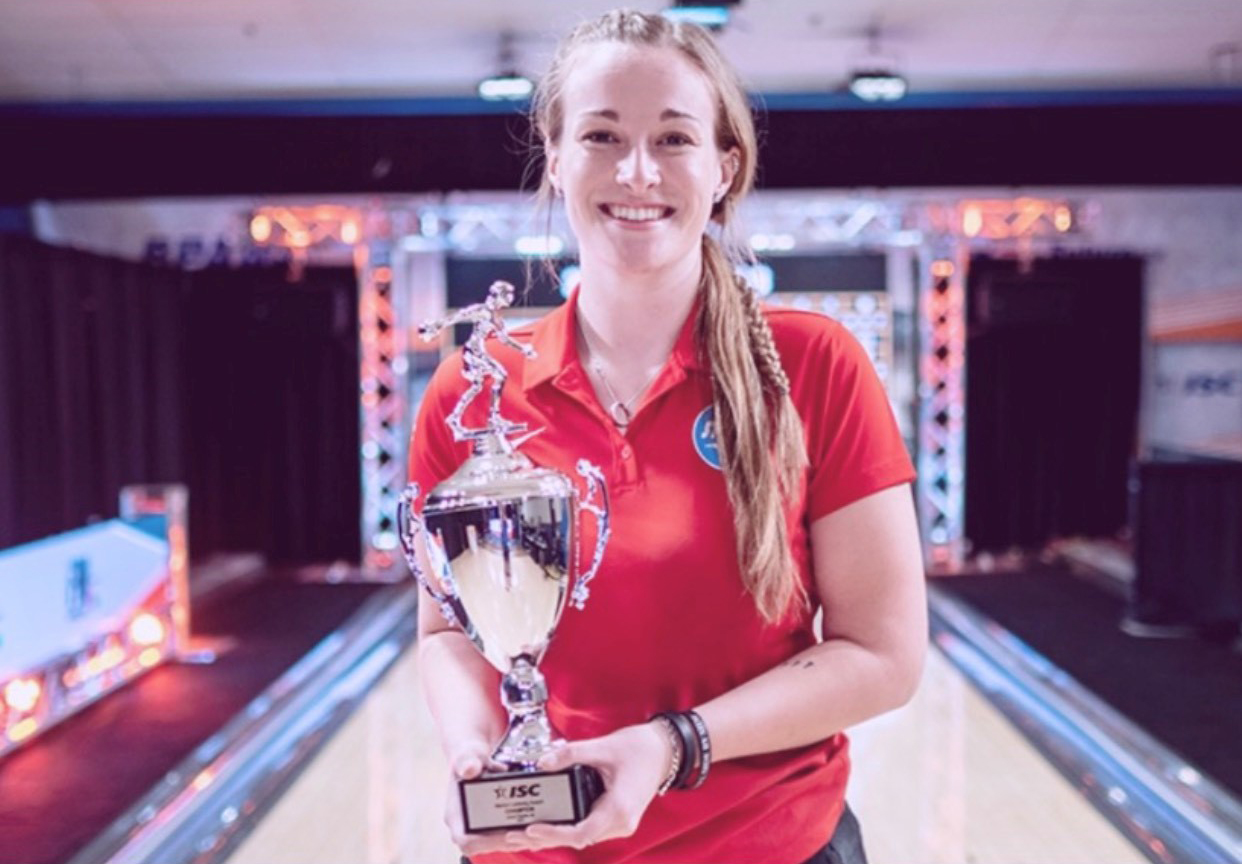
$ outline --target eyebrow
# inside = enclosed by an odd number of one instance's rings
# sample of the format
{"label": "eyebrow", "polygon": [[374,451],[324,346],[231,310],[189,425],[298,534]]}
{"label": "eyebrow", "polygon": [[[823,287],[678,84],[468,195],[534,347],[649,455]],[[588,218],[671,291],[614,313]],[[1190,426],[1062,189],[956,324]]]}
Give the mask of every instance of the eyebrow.
{"label": "eyebrow", "polygon": [[[688,113],[669,108],[664,110],[660,116],[660,120],[664,121],[672,119],[684,119],[696,122],[700,122],[696,116]],[[615,110],[609,109],[601,109],[583,112],[584,116],[601,117],[615,122],[619,122],[621,116]]]}

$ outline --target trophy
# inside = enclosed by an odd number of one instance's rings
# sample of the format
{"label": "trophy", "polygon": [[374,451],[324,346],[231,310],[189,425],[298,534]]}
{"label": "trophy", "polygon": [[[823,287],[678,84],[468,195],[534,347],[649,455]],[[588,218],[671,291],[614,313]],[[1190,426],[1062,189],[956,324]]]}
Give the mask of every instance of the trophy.
{"label": "trophy", "polygon": [[[534,464],[515,448],[537,433],[500,416],[500,397],[507,371],[487,352],[486,341],[491,336],[533,358],[533,347],[513,340],[498,313],[512,302],[515,290],[506,282],[495,282],[484,302],[463,308],[447,318],[420,326],[420,336],[429,341],[446,328],[467,322],[474,326],[463,348],[463,376],[469,384],[446,421],[457,441],[472,441],[472,456],[428,494],[420,515],[413,506],[420,493],[415,483],[402,494],[398,511],[399,534],[410,569],[450,623],[457,624],[489,662],[502,673],[501,700],[508,713],[508,729],[491,757],[502,768],[459,783],[465,831],[473,833],[495,829],[517,829],[534,822],[575,823],[584,818],[603,789],[597,770],[580,764],[557,772],[538,772],[536,764],[558,738],[546,715],[547,687],[538,666],[567,604],[583,609],[610,533],[607,491],[599,468],[582,459],[575,464],[588,489],[582,498],[570,476]],[[465,428],[461,419],[490,377],[490,410],[484,428]],[[578,524],[585,512],[597,519],[597,540],[588,568],[582,572]],[[415,539],[424,537],[431,573],[425,573],[415,555]]]}

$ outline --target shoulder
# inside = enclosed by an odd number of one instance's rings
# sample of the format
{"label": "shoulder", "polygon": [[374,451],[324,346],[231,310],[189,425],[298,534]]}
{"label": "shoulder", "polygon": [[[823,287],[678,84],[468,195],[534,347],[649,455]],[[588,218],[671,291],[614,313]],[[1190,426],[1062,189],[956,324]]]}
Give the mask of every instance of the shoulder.
{"label": "shoulder", "polygon": [[795,364],[808,355],[813,355],[821,359],[852,353],[858,341],[839,321],[821,313],[784,307],[766,305],[762,307],[777,348],[785,362]]}

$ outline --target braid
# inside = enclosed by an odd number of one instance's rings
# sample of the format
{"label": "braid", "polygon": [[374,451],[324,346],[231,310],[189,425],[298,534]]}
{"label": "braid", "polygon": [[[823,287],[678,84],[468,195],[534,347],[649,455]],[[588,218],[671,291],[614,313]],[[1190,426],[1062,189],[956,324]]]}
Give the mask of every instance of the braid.
{"label": "braid", "polygon": [[762,314],[757,296],[741,278],[735,276],[735,284],[742,297],[744,311],[747,317],[749,339],[761,377],[767,387],[781,397],[788,396],[790,392],[790,383],[781,363],[779,354],[774,343],[771,330]]}
{"label": "braid", "polygon": [[789,544],[784,504],[796,490],[806,459],[801,422],[789,396],[789,382],[781,363],[769,326],[751,289],[736,276],[721,246],[705,234],[703,241],[703,305],[699,323],[699,341],[705,348],[712,371],[714,408],[718,441],[729,499],[733,509],[739,562],[745,584],[765,620],[777,621],[787,610],[792,600],[804,596]]}

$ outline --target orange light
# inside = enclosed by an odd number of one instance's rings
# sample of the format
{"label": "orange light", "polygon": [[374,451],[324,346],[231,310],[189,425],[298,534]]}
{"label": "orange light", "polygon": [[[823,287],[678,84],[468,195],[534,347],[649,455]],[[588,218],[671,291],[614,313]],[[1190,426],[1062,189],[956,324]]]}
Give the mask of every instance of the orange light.
{"label": "orange light", "polygon": [[373,276],[376,281],[383,282],[390,282],[392,279],[392,271],[390,267],[386,266],[380,266],[375,269]]}
{"label": "orange light", "polygon": [[148,612],[143,612],[136,616],[129,625],[129,637],[136,644],[146,646],[158,645],[164,641],[166,634],[166,628],[160,618]]}
{"label": "orange light", "polygon": [[983,226],[983,216],[982,209],[976,205],[969,205],[963,210],[962,225],[963,231],[967,236],[974,237],[978,235],[981,231]]}
{"label": "orange light", "polygon": [[255,242],[262,243],[270,239],[272,234],[272,224],[271,220],[268,216],[261,214],[257,214],[251,219],[250,226],[250,233],[252,238]]}
{"label": "orange light", "polygon": [[33,709],[38,702],[42,689],[41,685],[37,680],[28,678],[24,679],[19,678],[9,682],[4,689],[4,698],[9,708],[16,712],[23,713],[28,712]]}
{"label": "orange light", "polygon": [[930,267],[930,271],[933,276],[937,278],[947,278],[953,275],[955,269],[954,265],[951,261],[944,259],[933,261]]}
{"label": "orange light", "polygon": [[145,668],[151,668],[160,662],[161,656],[159,649],[155,648],[147,648],[140,653],[138,657],[138,661],[141,666]]}
{"label": "orange light", "polygon": [[89,659],[85,665],[85,676],[89,678],[100,674],[120,664],[125,658],[125,652],[119,645],[110,642],[106,648]]}
{"label": "orange light", "polygon": [[8,732],[9,740],[15,743],[19,742],[33,735],[38,728],[38,721],[34,718],[27,718],[15,724]]}
{"label": "orange light", "polygon": [[308,248],[312,240],[309,232],[302,230],[296,230],[290,233],[290,245],[296,248],[301,249]]}
{"label": "orange light", "polygon": [[340,236],[343,243],[352,245],[358,241],[360,232],[357,222],[351,219],[346,221],[342,224]]}
{"label": "orange light", "polygon": [[1072,213],[1069,207],[1063,205],[1057,207],[1054,212],[1054,225],[1056,230],[1063,233],[1069,231],[1073,223]]}

